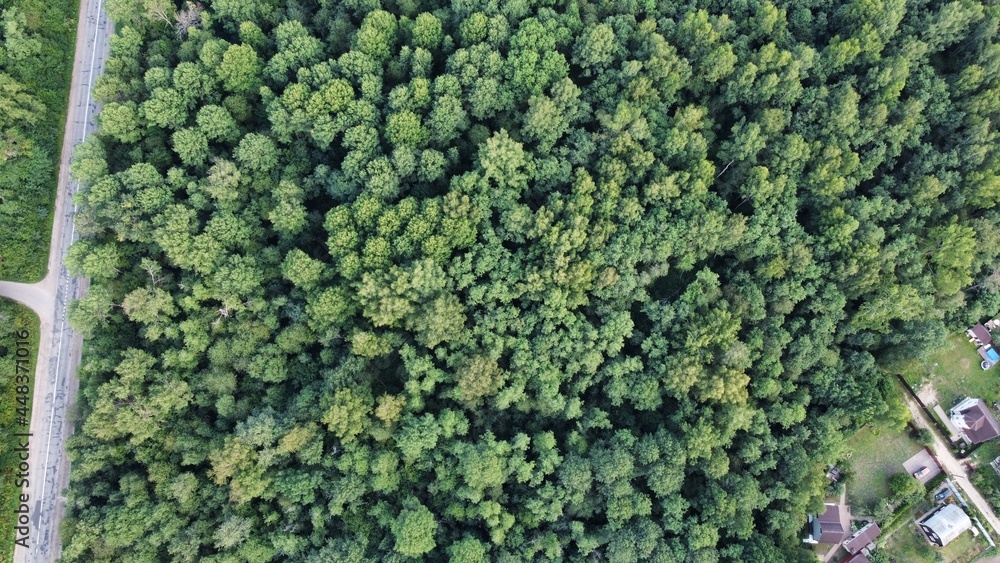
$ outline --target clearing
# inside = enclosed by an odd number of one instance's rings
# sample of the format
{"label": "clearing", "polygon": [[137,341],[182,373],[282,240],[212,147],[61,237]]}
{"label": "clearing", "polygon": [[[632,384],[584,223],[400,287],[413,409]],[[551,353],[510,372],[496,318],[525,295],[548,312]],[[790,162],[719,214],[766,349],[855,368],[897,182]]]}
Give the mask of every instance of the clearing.
{"label": "clearing", "polygon": [[942,347],[933,352],[925,361],[914,361],[901,374],[929,407],[936,402],[946,410],[958,400],[967,396],[983,398],[989,405],[996,402],[1000,396],[1000,367],[994,367],[989,370],[983,370],[980,366],[981,359],[974,345],[969,343],[964,334],[959,333],[948,337]]}
{"label": "clearing", "polygon": [[877,428],[865,427],[854,435],[845,446],[845,455],[850,455],[849,460],[853,473],[852,482],[847,486],[848,502],[854,514],[860,515],[873,511],[876,506],[890,496],[888,480],[891,475],[904,472],[903,463],[923,450],[922,446],[910,436],[909,430],[891,431],[885,428]]}

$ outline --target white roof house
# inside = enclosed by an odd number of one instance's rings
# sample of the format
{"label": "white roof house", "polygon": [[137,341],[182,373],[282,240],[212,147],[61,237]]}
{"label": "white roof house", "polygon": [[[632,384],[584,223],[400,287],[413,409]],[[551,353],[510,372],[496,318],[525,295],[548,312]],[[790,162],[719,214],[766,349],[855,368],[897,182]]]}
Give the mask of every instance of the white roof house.
{"label": "white roof house", "polygon": [[919,522],[920,526],[932,542],[943,547],[955,539],[964,532],[972,527],[971,521],[967,514],[954,504],[946,504],[931,513]]}

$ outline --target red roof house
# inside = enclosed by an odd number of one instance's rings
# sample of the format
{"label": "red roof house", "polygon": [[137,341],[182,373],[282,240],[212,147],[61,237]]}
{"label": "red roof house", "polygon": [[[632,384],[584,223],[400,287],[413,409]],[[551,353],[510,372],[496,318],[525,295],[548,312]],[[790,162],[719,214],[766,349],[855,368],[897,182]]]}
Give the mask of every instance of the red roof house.
{"label": "red roof house", "polygon": [[951,409],[950,417],[952,422],[968,440],[971,444],[978,444],[1000,436],[1000,424],[982,399],[975,398],[967,398]]}
{"label": "red roof house", "polygon": [[826,503],[824,512],[818,516],[812,518],[810,539],[804,540],[809,543],[832,544],[840,544],[850,533],[850,515],[848,506]]}
{"label": "red roof house", "polygon": [[848,552],[853,554],[861,552],[864,548],[870,544],[881,535],[881,531],[876,522],[870,522],[859,530],[844,543],[844,547]]}
{"label": "red roof house", "polygon": [[989,344],[992,340],[991,333],[987,330],[983,324],[976,324],[969,331],[974,338],[979,341],[980,344],[983,345]]}

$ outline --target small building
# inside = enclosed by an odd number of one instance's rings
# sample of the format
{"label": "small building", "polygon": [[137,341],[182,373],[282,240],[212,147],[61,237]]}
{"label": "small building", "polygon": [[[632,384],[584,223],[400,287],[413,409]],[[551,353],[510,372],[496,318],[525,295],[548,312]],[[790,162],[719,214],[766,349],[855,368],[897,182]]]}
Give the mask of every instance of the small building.
{"label": "small building", "polygon": [[809,537],[803,540],[805,543],[816,544],[840,544],[850,533],[850,516],[849,507],[825,502],[825,511],[818,516],[809,515],[810,533]]}
{"label": "small building", "polygon": [[979,444],[1000,436],[1000,423],[983,400],[976,398],[966,398],[950,410],[950,419],[952,423],[959,431],[959,435],[972,444]]}
{"label": "small building", "polygon": [[868,555],[862,552],[858,552],[849,556],[841,561],[841,563],[869,563]]}
{"label": "small building", "polygon": [[834,466],[831,466],[826,474],[826,476],[830,481],[834,482],[838,482],[841,478],[843,474],[841,470]]}
{"label": "small building", "polygon": [[942,547],[947,545],[967,530],[971,529],[972,525],[971,521],[967,514],[955,504],[945,504],[930,513],[918,523],[932,543]]}
{"label": "small building", "polygon": [[992,337],[990,331],[981,323],[972,327],[967,333],[972,338],[974,343],[981,345],[989,345],[992,341]]}
{"label": "small building", "polygon": [[866,548],[872,549],[874,541],[881,535],[881,531],[876,522],[870,522],[854,533],[848,540],[844,542],[843,546],[849,553],[854,554],[859,553]]}

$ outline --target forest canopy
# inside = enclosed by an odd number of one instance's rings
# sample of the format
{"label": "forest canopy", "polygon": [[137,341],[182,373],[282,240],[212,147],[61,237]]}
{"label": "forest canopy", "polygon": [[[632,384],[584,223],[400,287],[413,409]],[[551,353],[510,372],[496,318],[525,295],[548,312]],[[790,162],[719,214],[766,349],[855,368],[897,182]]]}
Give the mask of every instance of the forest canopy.
{"label": "forest canopy", "polygon": [[108,1],[119,28],[95,96],[103,103],[99,131],[75,155],[81,241],[71,249],[70,266],[93,283],[70,317],[88,336],[81,376],[80,427],[71,439],[72,474],[64,553],[65,561],[528,561],[793,561],[814,556],[800,549],[805,514],[820,507],[825,465],[839,456],[844,436],[867,423],[897,424],[909,416],[884,372],[927,351],[955,325],[1000,311],[997,120],[1000,107],[1000,7],[975,1],[731,2],[418,0]]}

